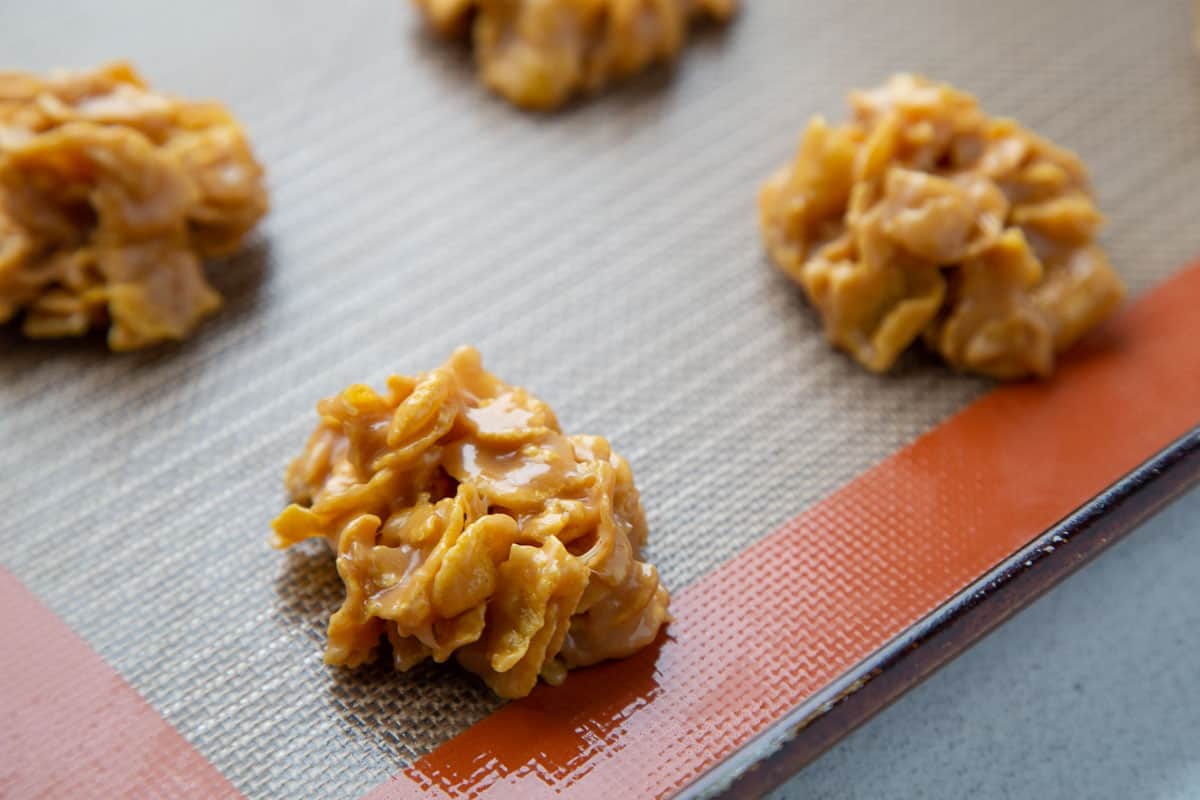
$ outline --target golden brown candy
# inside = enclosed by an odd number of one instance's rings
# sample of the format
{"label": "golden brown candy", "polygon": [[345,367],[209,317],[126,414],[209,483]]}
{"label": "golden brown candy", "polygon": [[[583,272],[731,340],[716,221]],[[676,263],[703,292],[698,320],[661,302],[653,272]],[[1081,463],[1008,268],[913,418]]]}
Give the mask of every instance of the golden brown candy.
{"label": "golden brown candy", "polygon": [[851,94],[852,120],[834,128],[818,117],[810,123],[793,162],[771,177],[760,193],[761,224],[768,251],[779,267],[802,287],[821,315],[829,340],[873,371],[885,371],[919,337],[956,368],[1004,379],[1051,374],[1056,357],[1117,308],[1124,286],[1093,239],[1102,219],[1094,205],[1086,171],[1077,157],[1008,120],[987,118],[972,96],[912,75],[896,75],[881,89]]}
{"label": "golden brown candy", "polygon": [[220,106],[177,99],[151,91],[128,64],[118,63],[87,72],[57,72],[45,78],[23,73],[0,73],[0,324],[24,312],[23,332],[32,337],[78,336],[95,327],[108,326],[111,349],[127,350],[183,338],[220,306],[220,298],[203,276],[200,258],[230,254],[268,208],[262,173],[237,122]]}
{"label": "golden brown candy", "polygon": [[483,81],[516,105],[532,109],[551,109],[562,105],[573,95],[596,91],[608,83],[644,70],[653,63],[674,60],[683,46],[691,21],[700,17],[724,22],[735,13],[737,0],[415,0],[437,32],[449,37],[471,37]]}
{"label": "golden brown candy", "polygon": [[390,642],[395,668],[403,671],[430,657],[440,663],[453,656],[504,698],[527,695],[540,677],[552,685],[562,682],[568,669],[630,654],[652,642],[668,617],[669,596],[654,567],[640,560],[648,529],[629,465],[600,437],[563,435],[550,408],[520,388],[507,385],[483,369],[477,351],[461,347],[442,367],[414,378],[392,376],[385,395],[359,384],[317,405],[322,419],[302,454],[287,470],[286,484],[294,502],[274,521],[274,545],[283,548],[308,538],[325,538],[333,547],[347,596],[329,623],[326,662],[353,667],[373,659],[384,636]]}

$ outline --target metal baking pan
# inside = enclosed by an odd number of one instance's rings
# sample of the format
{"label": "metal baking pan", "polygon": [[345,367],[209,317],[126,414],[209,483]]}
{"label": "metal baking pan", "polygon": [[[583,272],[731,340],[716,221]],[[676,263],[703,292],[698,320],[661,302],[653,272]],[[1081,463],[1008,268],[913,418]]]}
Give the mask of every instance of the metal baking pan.
{"label": "metal baking pan", "polygon": [[[433,795],[753,795],[776,783],[1184,489],[1197,475],[1198,326],[1199,273],[1183,269],[1200,248],[1193,222],[1200,211],[1200,95],[1185,3],[918,1],[912,3],[754,0],[727,30],[702,30],[674,70],[660,69],[554,115],[525,115],[493,97],[477,83],[468,53],[430,38],[406,2],[156,4],[130,1],[0,8],[0,45],[7,67],[38,70],[130,57],[156,86],[187,96],[222,98],[244,122],[269,174],[273,210],[245,252],[209,270],[227,306],[187,344],[115,357],[98,341],[32,343],[0,330],[0,489],[9,501],[0,529],[5,640],[0,685],[0,793],[102,796],[116,788],[177,796],[336,797]],[[341,591],[329,557],[316,549],[280,555],[266,546],[270,520],[282,506],[281,472],[315,422],[314,402],[350,384],[430,368],[463,342],[479,347],[489,369],[549,401],[567,431],[605,435],[632,464],[651,524],[650,554],[675,596],[676,621],[656,646],[629,660],[579,671],[564,686],[503,707],[471,677],[450,668],[330,670],[320,662],[325,623]],[[872,376],[826,345],[812,310],[764,258],[753,208],[758,184],[789,157],[810,115],[842,116],[845,92],[901,70],[923,72],[976,93],[988,112],[1012,116],[1084,156],[1109,222],[1101,239],[1133,292],[1129,308],[1046,382],[997,388],[913,354],[888,376]]]}

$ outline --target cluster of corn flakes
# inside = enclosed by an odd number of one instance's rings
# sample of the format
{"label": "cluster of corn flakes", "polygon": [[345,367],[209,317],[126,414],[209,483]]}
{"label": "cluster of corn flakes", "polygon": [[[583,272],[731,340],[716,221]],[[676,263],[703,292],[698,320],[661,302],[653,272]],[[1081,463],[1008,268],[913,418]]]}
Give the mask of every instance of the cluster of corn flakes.
{"label": "cluster of corn flakes", "polygon": [[220,296],[205,280],[200,259],[232,253],[268,207],[261,171],[237,122],[220,105],[181,100],[151,91],[128,64],[118,63],[87,72],[58,72],[45,77],[22,73],[0,73],[0,324],[24,312],[23,331],[30,337],[77,336],[106,325],[112,350],[129,350],[184,337],[220,306]]}
{"label": "cluster of corn flakes", "polygon": [[326,662],[353,667],[373,659],[384,636],[389,640],[395,667],[403,671],[430,657],[441,663],[453,656],[504,698],[527,695],[539,679],[560,684],[568,669],[631,654],[652,641],[668,618],[669,597],[654,567],[638,559],[648,531],[629,465],[600,437],[563,435],[550,408],[520,388],[509,386],[482,369],[478,352],[463,347],[441,367],[415,378],[392,376],[384,395],[360,384],[318,404],[321,421],[285,479],[294,502],[274,521],[275,544],[282,548],[308,538],[324,538],[333,546],[347,595],[329,623]]}
{"label": "cluster of corn flakes", "polygon": [[1004,379],[1051,374],[1057,356],[1118,307],[1125,288],[1093,237],[1103,219],[1095,206],[1084,166],[1076,155],[1041,138],[1011,120],[987,118],[971,95],[909,75],[896,75],[881,89],[851,94],[852,120],[834,128],[818,117],[810,123],[794,161],[769,180],[760,193],[762,227],[769,251],[782,270],[800,284],[821,315],[830,341],[873,371],[887,370],[918,337],[956,368]]}
{"label": "cluster of corn flakes", "polygon": [[436,30],[447,37],[471,39],[483,82],[519,107],[547,110],[561,106],[574,95],[593,92],[611,82],[638,73],[654,63],[674,60],[684,45],[692,19],[728,20],[736,10],[736,0],[415,0]]}

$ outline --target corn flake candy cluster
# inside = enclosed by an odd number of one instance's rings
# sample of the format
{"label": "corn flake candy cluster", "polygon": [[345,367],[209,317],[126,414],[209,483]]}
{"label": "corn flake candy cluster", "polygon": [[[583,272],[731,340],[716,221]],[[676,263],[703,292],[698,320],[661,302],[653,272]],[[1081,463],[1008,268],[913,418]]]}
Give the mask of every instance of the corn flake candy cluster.
{"label": "corn flake candy cluster", "polygon": [[728,21],[736,11],[737,0],[414,0],[436,32],[448,38],[470,40],[482,79],[488,86],[521,108],[544,110],[560,107],[574,96],[594,92],[615,81],[632,76],[655,63],[674,61],[686,42],[690,26],[694,20]]}
{"label": "corn flake candy cluster", "polygon": [[810,123],[793,161],[768,180],[760,192],[761,225],[769,253],[778,266],[801,286],[820,314],[829,340],[872,371],[886,371],[918,338],[955,368],[1003,379],[1051,375],[1057,356],[1114,311],[1124,295],[1123,284],[1094,238],[1103,218],[1095,206],[1086,170],[1079,158],[1008,119],[989,119],[969,94],[903,73],[874,91],[851,93],[852,119],[836,127],[817,117]]}
{"label": "corn flake candy cluster", "polygon": [[321,420],[300,457],[289,468],[285,481],[294,502],[274,522],[274,545],[283,548],[309,538],[325,539],[334,549],[346,599],[328,624],[327,663],[353,667],[374,659],[386,637],[396,669],[403,671],[429,658],[441,663],[453,657],[504,698],[526,696],[540,678],[559,685],[569,669],[629,655],[652,642],[668,619],[669,596],[654,567],[640,559],[648,529],[629,465],[601,437],[563,435],[550,408],[522,389],[505,384],[482,368],[478,352],[462,347],[440,368],[414,378],[392,376],[383,395],[360,384],[318,404]]}
{"label": "corn flake candy cluster", "polygon": [[205,279],[200,259],[231,254],[268,208],[262,172],[237,121],[219,104],[187,101],[152,91],[128,64],[118,63],[85,72],[55,72],[46,77],[16,72],[0,73],[0,324],[23,315],[23,333],[36,338],[80,336],[95,328],[108,328],[108,343],[113,350],[130,350],[189,336],[201,321],[221,307],[221,298]]}

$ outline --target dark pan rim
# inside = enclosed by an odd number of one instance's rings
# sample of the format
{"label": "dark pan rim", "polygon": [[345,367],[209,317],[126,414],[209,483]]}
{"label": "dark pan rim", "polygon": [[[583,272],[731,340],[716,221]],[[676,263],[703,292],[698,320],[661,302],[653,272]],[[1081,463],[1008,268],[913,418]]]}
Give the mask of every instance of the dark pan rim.
{"label": "dark pan rim", "polygon": [[1200,430],[1197,426],[1000,563],[919,622],[789,712],[680,792],[679,797],[754,798],[774,789],[903,694],[1133,530],[1200,481]]}

